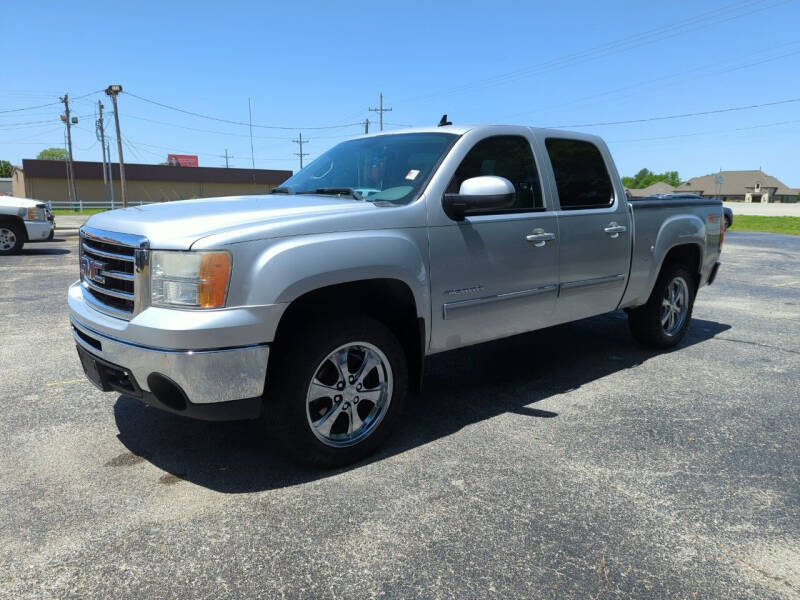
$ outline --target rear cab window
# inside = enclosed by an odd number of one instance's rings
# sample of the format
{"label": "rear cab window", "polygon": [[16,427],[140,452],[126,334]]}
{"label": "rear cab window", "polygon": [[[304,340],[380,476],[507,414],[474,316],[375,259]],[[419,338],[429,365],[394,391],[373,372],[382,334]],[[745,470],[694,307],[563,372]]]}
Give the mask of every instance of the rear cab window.
{"label": "rear cab window", "polygon": [[561,210],[575,210],[609,208],[614,204],[614,189],[601,152],[593,143],[582,140],[550,137],[544,141],[551,163],[555,179]]}

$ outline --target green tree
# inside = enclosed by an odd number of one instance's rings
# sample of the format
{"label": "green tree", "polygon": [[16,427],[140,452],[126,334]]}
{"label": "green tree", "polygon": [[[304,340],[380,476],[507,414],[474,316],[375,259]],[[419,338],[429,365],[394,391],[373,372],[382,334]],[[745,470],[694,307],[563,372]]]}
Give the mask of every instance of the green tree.
{"label": "green tree", "polygon": [[62,148],[53,147],[42,150],[37,156],[37,159],[44,160],[67,160],[68,154],[66,150]]}
{"label": "green tree", "polygon": [[4,160],[0,160],[0,177],[12,177],[13,168],[12,164],[8,161]]}
{"label": "green tree", "polygon": [[664,182],[674,187],[680,186],[681,180],[677,171],[666,171],[660,174],[654,173],[648,169],[644,168],[639,171],[634,177],[626,176],[622,178],[623,185],[627,188],[632,189],[639,189],[644,188],[659,182]]}

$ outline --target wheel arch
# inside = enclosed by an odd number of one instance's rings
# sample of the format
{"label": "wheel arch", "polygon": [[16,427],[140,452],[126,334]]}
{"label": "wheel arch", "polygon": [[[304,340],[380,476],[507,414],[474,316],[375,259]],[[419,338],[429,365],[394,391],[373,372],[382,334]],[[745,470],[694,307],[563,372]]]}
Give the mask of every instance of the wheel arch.
{"label": "wheel arch", "polygon": [[667,265],[677,264],[685,267],[694,277],[695,293],[699,287],[700,280],[703,261],[703,246],[698,242],[691,242],[689,243],[677,244],[671,247],[665,255],[658,270],[658,277]]}
{"label": "wheel arch", "polygon": [[365,315],[382,323],[396,336],[405,350],[408,362],[410,382],[414,389],[421,389],[424,358],[428,334],[426,321],[420,313],[412,288],[402,279],[391,277],[372,278],[347,281],[315,288],[304,292],[289,302],[278,323],[273,342],[278,350],[294,330],[310,319],[332,318],[341,314]]}
{"label": "wheel arch", "polygon": [[28,236],[27,229],[23,220],[19,217],[15,215],[4,214],[0,214],[0,224],[7,223],[12,223],[18,225],[23,237],[23,242],[29,242]]}

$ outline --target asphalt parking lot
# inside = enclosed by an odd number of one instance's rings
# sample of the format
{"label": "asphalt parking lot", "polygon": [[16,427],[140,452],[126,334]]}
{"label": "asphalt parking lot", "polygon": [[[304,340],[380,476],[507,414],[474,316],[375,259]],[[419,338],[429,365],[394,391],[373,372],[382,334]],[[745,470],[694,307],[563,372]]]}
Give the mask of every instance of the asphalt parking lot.
{"label": "asphalt parking lot", "polygon": [[718,282],[700,291],[689,335],[679,348],[664,355],[641,350],[631,340],[622,312],[430,358],[424,394],[412,400],[401,427],[386,448],[362,464],[334,472],[313,471],[287,462],[263,436],[258,422],[202,423],[163,413],[117,394],[102,394],[84,380],[70,334],[65,303],[66,288],[77,276],[76,237],[27,247],[21,255],[0,260],[0,598],[170,597],[357,598],[778,598],[800,597],[800,237],[730,232],[727,237]]}

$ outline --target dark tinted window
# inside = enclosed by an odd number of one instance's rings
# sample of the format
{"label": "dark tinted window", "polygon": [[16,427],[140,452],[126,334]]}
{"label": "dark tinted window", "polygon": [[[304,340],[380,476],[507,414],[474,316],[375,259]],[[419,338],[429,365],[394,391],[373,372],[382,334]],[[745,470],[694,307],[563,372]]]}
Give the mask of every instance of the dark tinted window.
{"label": "dark tinted window", "polygon": [[594,144],[579,140],[548,138],[545,142],[554,172],[561,208],[566,210],[587,208],[606,207],[613,204],[613,188],[603,159],[599,150]]}
{"label": "dark tinted window", "polygon": [[471,149],[458,168],[448,187],[447,193],[458,193],[462,182],[467,179],[480,176],[493,175],[504,177],[514,185],[516,193],[516,202],[514,208],[504,210],[543,210],[544,206],[539,178],[530,144],[525,138],[517,136],[497,136],[484,139],[479,142]]}

